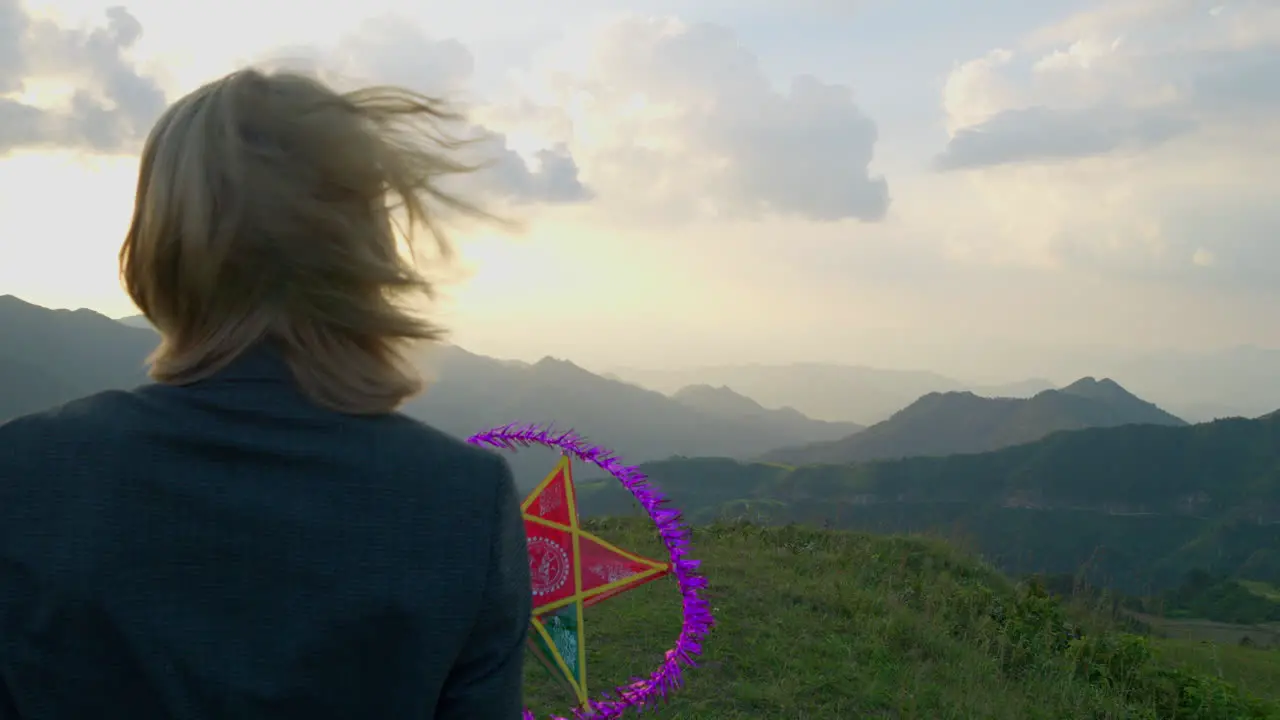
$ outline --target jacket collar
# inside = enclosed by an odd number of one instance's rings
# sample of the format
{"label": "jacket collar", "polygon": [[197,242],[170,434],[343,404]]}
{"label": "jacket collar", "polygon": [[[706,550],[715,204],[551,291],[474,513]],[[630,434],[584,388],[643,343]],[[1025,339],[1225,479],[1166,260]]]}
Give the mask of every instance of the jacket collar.
{"label": "jacket collar", "polygon": [[255,344],[247,349],[220,370],[210,376],[208,380],[223,381],[275,381],[291,379],[292,375],[282,353],[266,341]]}

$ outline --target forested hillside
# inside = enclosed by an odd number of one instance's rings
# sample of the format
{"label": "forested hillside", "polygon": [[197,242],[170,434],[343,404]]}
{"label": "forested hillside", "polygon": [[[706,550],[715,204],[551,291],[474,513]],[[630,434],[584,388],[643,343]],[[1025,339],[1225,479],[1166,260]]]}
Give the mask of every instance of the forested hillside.
{"label": "forested hillside", "polygon": [[[1265,419],[1234,419],[1193,426],[1129,426],[1058,433],[1036,442],[987,453],[842,465],[790,466],[712,458],[681,458],[641,465],[643,471],[695,520],[744,516],[780,523],[795,522],[883,532],[935,532],[970,542],[996,565],[1009,572],[1075,573],[1083,567],[1093,581],[1140,593],[1177,585],[1191,568],[1280,582],[1280,418]],[[595,515],[629,513],[631,501],[609,482],[585,485],[583,511]]]}

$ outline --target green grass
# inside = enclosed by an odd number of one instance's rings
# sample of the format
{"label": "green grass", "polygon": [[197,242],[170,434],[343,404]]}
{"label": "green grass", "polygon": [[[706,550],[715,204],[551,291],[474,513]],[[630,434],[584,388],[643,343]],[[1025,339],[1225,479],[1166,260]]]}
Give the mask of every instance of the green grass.
{"label": "green grass", "polygon": [[1149,625],[1154,635],[1171,639],[1191,641],[1213,645],[1225,645],[1238,646],[1246,637],[1256,646],[1280,649],[1280,623],[1271,623],[1259,625],[1249,625],[1228,623],[1196,618],[1165,618],[1137,613],[1132,613],[1133,617]]}
{"label": "green grass", "polygon": [[1246,581],[1240,581],[1240,584],[1259,596],[1276,602],[1280,602],[1280,590],[1274,586],[1264,582],[1244,580]]}
{"label": "green grass", "polygon": [[[717,624],[708,640],[702,663],[659,715],[670,720],[736,720],[742,718],[886,718],[1028,720],[1122,719],[1239,720],[1245,718],[1280,719],[1280,703],[1254,699],[1280,696],[1280,681],[1272,652],[1237,648],[1213,665],[1175,641],[1152,640],[1117,633],[1069,612],[1034,588],[1020,587],[971,557],[937,540],[742,524],[718,524],[695,528],[693,556],[703,560]],[[592,695],[653,671],[679,630],[679,602],[674,582],[663,579],[587,610],[588,674]],[[662,558],[662,549],[646,522],[606,518],[586,523],[598,534],[629,549]],[[530,659],[526,681],[526,702],[542,716],[567,713],[570,698]]]}
{"label": "green grass", "polygon": [[1201,640],[1168,639],[1158,641],[1152,645],[1157,658],[1168,665],[1182,668],[1198,674],[1226,679],[1251,694],[1280,703],[1280,651],[1209,642]]}

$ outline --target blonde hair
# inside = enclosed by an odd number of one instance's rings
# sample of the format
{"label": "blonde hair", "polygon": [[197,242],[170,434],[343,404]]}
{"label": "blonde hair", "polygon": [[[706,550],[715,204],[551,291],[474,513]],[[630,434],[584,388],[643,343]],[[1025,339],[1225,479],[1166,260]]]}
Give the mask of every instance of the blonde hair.
{"label": "blonde hair", "polygon": [[[340,94],[314,78],[291,72],[267,74],[253,69],[236,72],[196,90],[169,107],[151,131],[142,151],[134,214],[119,256],[123,284],[138,307],[160,332],[163,341],[149,359],[152,379],[180,385],[211,376],[253,345],[266,341],[280,349],[303,393],[322,406],[353,414],[388,412],[422,389],[422,380],[404,356],[410,341],[441,339],[443,329],[408,312],[403,301],[415,295],[433,298],[432,285],[416,267],[414,229],[426,227],[442,258],[450,257],[450,247],[437,222],[437,208],[493,217],[439,187],[439,177],[477,169],[452,157],[463,143],[444,133],[444,125],[462,119],[441,101],[395,87],[374,87]],[[409,248],[408,258],[399,249],[397,229]]]}

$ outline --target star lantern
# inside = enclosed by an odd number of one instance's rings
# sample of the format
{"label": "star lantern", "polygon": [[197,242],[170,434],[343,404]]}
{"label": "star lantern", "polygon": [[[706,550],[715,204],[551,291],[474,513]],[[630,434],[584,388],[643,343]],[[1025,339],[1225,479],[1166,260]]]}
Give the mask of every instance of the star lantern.
{"label": "star lantern", "polygon": [[555,468],[524,500],[522,508],[527,538],[534,603],[529,642],[535,656],[573,695],[582,707],[588,706],[583,616],[584,609],[668,574],[671,564],[648,559],[621,549],[586,531],[580,525],[569,456],[562,456]]}

